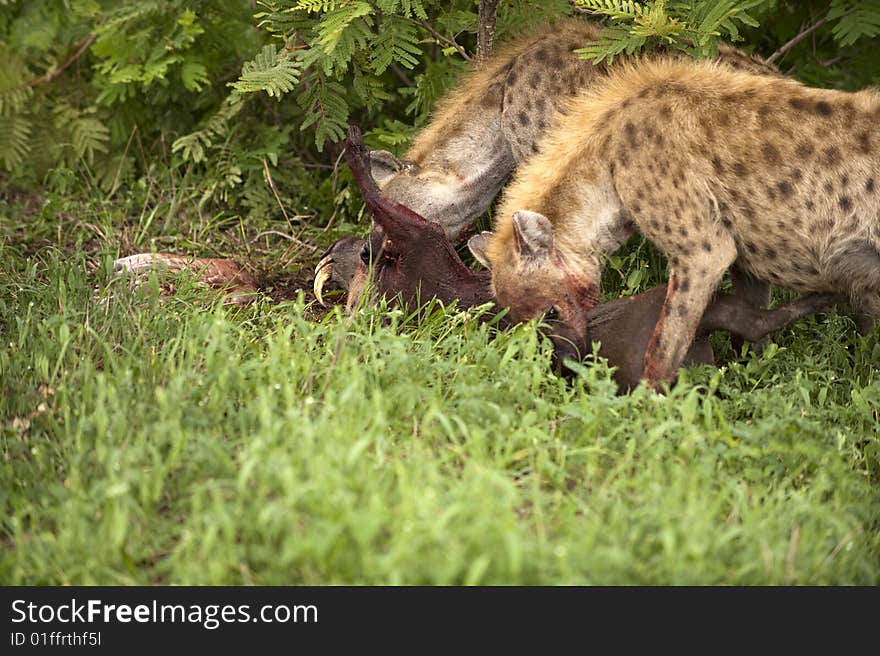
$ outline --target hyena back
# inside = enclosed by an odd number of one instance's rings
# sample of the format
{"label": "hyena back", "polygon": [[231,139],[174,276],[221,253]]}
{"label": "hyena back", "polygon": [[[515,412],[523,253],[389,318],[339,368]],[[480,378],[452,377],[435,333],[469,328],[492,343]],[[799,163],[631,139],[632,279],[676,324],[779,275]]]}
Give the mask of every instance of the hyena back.
{"label": "hyena back", "polygon": [[493,237],[476,236],[471,250],[492,269],[494,290],[501,306],[510,306],[513,319],[524,320],[552,310],[563,334],[582,334],[584,312],[597,302],[602,255],[614,251],[637,228],[668,257],[671,273],[665,306],[646,354],[644,376],[654,382],[671,379],[693,338],[696,327],[724,272],[734,262],[757,278],[797,291],[847,293],[859,311],[880,320],[880,94],[869,90],[857,93],[811,89],[791,80],[741,73],[713,63],[663,60],[622,67],[604,83],[574,99],[538,154],[520,172],[505,194]]}

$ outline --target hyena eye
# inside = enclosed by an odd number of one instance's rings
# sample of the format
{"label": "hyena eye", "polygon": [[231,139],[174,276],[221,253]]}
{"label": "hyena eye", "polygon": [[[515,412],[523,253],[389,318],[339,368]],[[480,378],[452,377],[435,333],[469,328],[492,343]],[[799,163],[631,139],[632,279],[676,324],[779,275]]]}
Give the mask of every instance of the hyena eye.
{"label": "hyena eye", "polygon": [[559,320],[559,314],[556,306],[552,306],[544,313],[544,320],[548,322],[555,322]]}
{"label": "hyena eye", "polygon": [[369,244],[365,242],[360,252],[360,259],[364,264],[369,265],[370,261],[370,251]]}

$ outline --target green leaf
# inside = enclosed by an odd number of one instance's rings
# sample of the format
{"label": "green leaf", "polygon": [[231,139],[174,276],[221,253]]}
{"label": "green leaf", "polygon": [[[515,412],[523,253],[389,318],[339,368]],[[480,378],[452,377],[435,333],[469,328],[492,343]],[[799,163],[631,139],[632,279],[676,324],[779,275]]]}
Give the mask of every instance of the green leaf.
{"label": "green leaf", "polygon": [[390,17],[383,22],[380,32],[373,39],[371,43],[373,71],[378,75],[383,74],[392,63],[396,62],[408,69],[412,69],[417,66],[422,55],[422,51],[418,44],[419,36],[416,26],[410,21]]}
{"label": "green leaf", "polygon": [[19,115],[5,117],[0,123],[0,157],[6,170],[10,171],[22,163],[29,151],[29,141],[31,133],[31,124],[29,120]]}
{"label": "green leaf", "polygon": [[833,0],[828,13],[828,19],[837,21],[832,30],[835,38],[841,46],[849,46],[864,38],[873,38],[880,35],[880,0]]}
{"label": "green leaf", "polygon": [[337,142],[344,138],[348,120],[349,108],[345,98],[345,89],[341,84],[327,79],[321,74],[316,72],[310,80],[306,91],[297,98],[299,104],[305,110],[306,116],[299,129],[305,130],[314,125],[315,129],[315,144],[318,150],[322,150],[327,139]]}
{"label": "green leaf", "polygon": [[244,64],[239,80],[230,85],[240,93],[246,93],[258,91],[265,91],[269,96],[280,97],[294,88],[299,80],[300,70],[300,62],[288,56],[288,52],[277,53],[275,44],[267,44],[253,61]]}
{"label": "green leaf", "polygon": [[191,61],[186,61],[181,67],[181,80],[188,91],[199,92],[210,82],[207,69],[203,64]]}

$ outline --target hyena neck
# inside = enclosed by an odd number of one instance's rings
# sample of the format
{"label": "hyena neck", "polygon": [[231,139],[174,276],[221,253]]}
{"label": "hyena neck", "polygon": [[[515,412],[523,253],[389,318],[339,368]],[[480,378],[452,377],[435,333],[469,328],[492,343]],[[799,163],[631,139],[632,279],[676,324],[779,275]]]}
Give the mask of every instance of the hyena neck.
{"label": "hyena neck", "polygon": [[603,189],[603,185],[592,185],[578,196],[583,200],[568,208],[564,217],[549,217],[554,226],[554,262],[563,272],[568,289],[574,294],[579,305],[587,310],[600,302],[600,283],[605,256],[616,251],[634,231],[633,224],[628,220],[613,189]]}

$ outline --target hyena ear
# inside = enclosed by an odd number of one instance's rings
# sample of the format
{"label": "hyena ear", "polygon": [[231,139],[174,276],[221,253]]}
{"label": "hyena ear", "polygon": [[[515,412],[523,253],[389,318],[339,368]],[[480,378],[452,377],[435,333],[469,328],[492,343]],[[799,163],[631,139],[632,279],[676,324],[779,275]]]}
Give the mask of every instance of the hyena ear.
{"label": "hyena ear", "polygon": [[512,219],[516,244],[518,251],[523,258],[542,258],[549,255],[553,247],[553,228],[551,222],[543,215],[536,212],[522,210],[514,213]]}
{"label": "hyena ear", "polygon": [[491,269],[490,262],[487,253],[488,246],[492,236],[492,232],[482,232],[471,237],[467,243],[469,249],[473,256],[487,269]]}
{"label": "hyena ear", "polygon": [[377,184],[381,187],[394,176],[405,169],[410,169],[412,165],[400,160],[390,152],[382,150],[369,152],[371,174]]}

